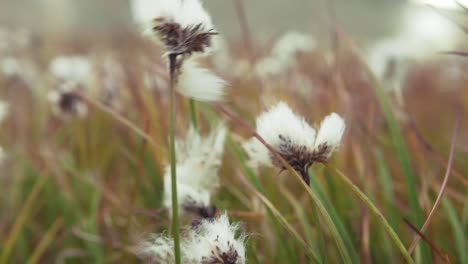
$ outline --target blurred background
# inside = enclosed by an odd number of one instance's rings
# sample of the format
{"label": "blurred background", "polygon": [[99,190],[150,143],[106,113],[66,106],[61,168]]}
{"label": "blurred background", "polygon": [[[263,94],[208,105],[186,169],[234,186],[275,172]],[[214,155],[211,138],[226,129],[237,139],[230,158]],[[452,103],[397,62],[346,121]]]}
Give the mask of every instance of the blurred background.
{"label": "blurred background", "polygon": [[[413,27],[422,30],[430,28],[434,31],[447,31],[460,34],[460,30],[455,29],[449,21],[442,23],[442,19],[427,7],[427,3],[453,16],[461,12],[462,8],[451,0],[300,0],[289,1],[287,5],[282,0],[257,0],[255,1],[244,1],[245,12],[256,36],[261,39],[291,30],[309,31],[322,36],[326,35],[330,26],[330,14],[335,17],[339,26],[348,33],[367,39],[374,39],[394,33],[402,30],[411,23]],[[45,33],[67,33],[88,32],[98,34],[104,34],[130,28],[134,25],[132,18],[131,2],[124,0],[104,0],[100,1],[84,0],[80,1],[66,0],[39,0],[35,1],[21,0],[4,0],[0,5],[0,23],[4,26],[22,27],[35,31]],[[236,1],[226,0],[205,0],[205,5],[222,33],[233,38],[239,35],[238,19],[236,15]],[[438,28],[433,27],[434,23],[439,23]]]}
{"label": "blurred background", "polygon": [[[167,136],[168,76],[162,48],[141,34],[139,6],[153,8],[152,0],[1,0],[0,5],[0,263],[139,263],[130,248],[142,233],[168,230],[168,215],[160,211],[164,170],[168,159]],[[452,172],[443,203],[426,234],[455,263],[468,263],[467,249],[468,205],[467,193],[468,155],[468,40],[466,34],[468,23],[467,0],[252,0],[203,0],[222,39],[219,52],[201,62],[230,84],[225,105],[251,125],[264,107],[282,99],[313,124],[331,112],[340,113],[348,124],[343,144],[332,163],[344,171],[382,210],[406,245],[410,244],[415,234],[401,220],[409,217],[419,227],[428,214],[441,187],[450,151],[455,153]],[[243,221],[248,232],[254,233],[248,244],[248,263],[308,263],[301,244],[265,212],[265,208],[239,179],[248,175],[239,143],[251,135],[234,122],[226,121],[231,131],[221,175],[223,186],[212,202],[237,220]],[[312,187],[333,214],[355,263],[401,263],[398,252],[368,210],[325,169],[318,167]],[[266,169],[255,175],[266,188],[266,195],[286,217],[311,248],[319,249],[325,263],[339,263],[339,257],[330,233],[316,217],[315,207],[306,193],[284,173]],[[214,123],[227,118],[213,109],[212,105],[200,103],[197,107],[203,133]],[[190,122],[188,101],[178,97],[177,136],[182,137]],[[442,264],[436,252],[426,248],[426,258]],[[455,147],[451,147],[455,127],[460,127]]]}

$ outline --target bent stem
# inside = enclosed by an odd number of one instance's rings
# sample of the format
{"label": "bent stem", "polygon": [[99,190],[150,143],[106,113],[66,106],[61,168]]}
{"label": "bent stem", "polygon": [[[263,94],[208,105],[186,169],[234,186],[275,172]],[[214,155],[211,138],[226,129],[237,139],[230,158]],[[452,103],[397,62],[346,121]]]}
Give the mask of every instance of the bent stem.
{"label": "bent stem", "polygon": [[177,54],[170,54],[169,57],[170,79],[170,98],[169,102],[170,106],[169,115],[169,130],[170,152],[171,181],[172,199],[172,232],[174,243],[174,255],[176,264],[180,264],[181,262],[180,252],[179,231],[178,202],[177,191],[176,162],[175,139],[175,113],[176,109],[175,104],[175,80],[176,58]]}
{"label": "bent stem", "polygon": [[339,252],[342,258],[343,263],[352,263],[351,258],[349,254],[346,249],[344,242],[339,233],[338,230],[329,214],[319,198],[316,194],[312,192],[311,188],[305,182],[301,176],[292,168],[290,164],[279,155],[276,150],[269,145],[250,125],[240,118],[225,108],[221,104],[217,104],[217,109],[231,119],[235,121],[240,125],[246,129],[266,147],[274,157],[278,159],[288,170],[292,175],[294,175],[308,193],[310,197],[316,205],[331,233],[336,243]]}
{"label": "bent stem", "polygon": [[339,179],[352,191],[358,196],[361,201],[365,203],[368,208],[376,215],[378,220],[379,220],[390,237],[400,251],[407,263],[413,264],[414,262],[406,248],[396,233],[385,218],[383,214],[379,210],[365,194],[355,185],[340,171],[330,164],[325,165],[337,174]]}

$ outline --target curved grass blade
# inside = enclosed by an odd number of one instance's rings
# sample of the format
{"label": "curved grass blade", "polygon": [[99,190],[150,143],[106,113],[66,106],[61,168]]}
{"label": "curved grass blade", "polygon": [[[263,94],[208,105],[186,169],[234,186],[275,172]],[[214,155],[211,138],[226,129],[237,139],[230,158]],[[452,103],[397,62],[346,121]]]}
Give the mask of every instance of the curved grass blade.
{"label": "curved grass blade", "polygon": [[47,231],[43,236],[33,252],[27,262],[27,264],[31,264],[38,263],[39,260],[42,255],[46,249],[53,241],[54,237],[59,230],[63,226],[64,222],[63,218],[58,218]]}
{"label": "curved grass blade", "polygon": [[[410,207],[412,214],[410,218],[413,223],[418,226],[422,226],[424,221],[423,211],[419,203],[418,196],[418,191],[416,187],[417,183],[417,177],[412,167],[410,154],[403,135],[398,123],[392,111],[390,103],[380,84],[368,68],[366,68],[367,74],[371,81],[378,101],[383,112],[390,131],[390,135],[395,148],[396,155],[403,173]],[[421,249],[422,263],[427,264],[432,263],[430,251],[427,244],[420,244]]]}
{"label": "curved grass blade", "polygon": [[256,196],[260,198],[260,199],[269,210],[276,216],[279,221],[288,231],[302,246],[305,250],[306,255],[310,257],[314,263],[320,263],[319,259],[316,255],[312,248],[303,240],[299,234],[291,225],[275,206],[261,193],[249,182],[245,176],[241,174],[241,180],[247,187],[253,191]]}
{"label": "curved grass blade", "polygon": [[329,168],[336,173],[335,174],[339,176],[338,178],[354,193],[358,196],[361,201],[365,203],[368,208],[377,216],[377,218],[392,240],[400,251],[404,258],[405,258],[406,262],[412,264],[414,262],[406,248],[396,233],[390,225],[384,216],[379,210],[365,194],[355,185],[340,171],[331,165],[327,165],[328,169]]}
{"label": "curved grass blade", "polygon": [[44,176],[39,178],[35,184],[31,192],[28,196],[16,219],[15,223],[8,236],[7,237],[6,241],[2,246],[2,250],[0,256],[0,263],[4,264],[5,263],[9,263],[8,260],[12,252],[15,243],[21,231],[29,216],[34,204],[37,200],[37,197],[47,181],[48,177]]}
{"label": "curved grass blade", "polygon": [[329,214],[343,240],[352,259],[353,263],[359,263],[359,257],[355,248],[353,242],[349,233],[334,207],[329,199],[326,195],[321,187],[319,182],[317,180],[316,176],[313,172],[309,171],[309,174],[311,183],[311,187],[321,200]]}

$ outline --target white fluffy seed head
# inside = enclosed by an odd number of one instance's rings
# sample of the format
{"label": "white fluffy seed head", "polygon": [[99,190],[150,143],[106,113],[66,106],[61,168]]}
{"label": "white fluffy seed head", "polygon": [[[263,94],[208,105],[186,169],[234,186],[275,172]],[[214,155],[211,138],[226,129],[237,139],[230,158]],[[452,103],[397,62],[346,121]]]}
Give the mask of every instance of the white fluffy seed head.
{"label": "white fluffy seed head", "polygon": [[178,92],[185,96],[201,101],[210,102],[223,100],[225,93],[227,83],[222,79],[209,70],[200,66],[194,59],[184,60],[181,70],[176,88]]}
{"label": "white fluffy seed head", "polygon": [[287,104],[283,102],[279,102],[257,118],[256,123],[256,129],[258,134],[268,143],[274,147],[279,145],[281,142],[280,135],[291,140],[293,144],[306,146],[312,148],[313,148],[315,135],[315,130],[301,117],[292,111]]}
{"label": "white fluffy seed head", "polygon": [[133,18],[137,24],[139,24],[143,29],[145,34],[152,32],[152,29],[155,25],[154,19],[159,18],[165,18],[166,20],[176,22],[183,28],[195,26],[201,24],[205,30],[213,29],[213,26],[211,18],[202,5],[201,1],[197,0],[131,0],[131,7]]}
{"label": "white fluffy seed head", "polygon": [[182,26],[182,28],[196,25],[201,24],[205,30],[209,30],[213,29],[213,24],[211,18],[204,8],[200,0],[183,0],[181,4],[180,10],[176,13],[175,20],[177,22]]}
{"label": "white fluffy seed head", "polygon": [[[246,234],[237,235],[239,228],[239,224],[231,224],[226,213],[216,218],[203,220],[196,226],[190,227],[181,239],[181,257],[182,263],[193,264],[205,263],[223,263],[228,260],[236,264],[243,264],[246,262],[245,257],[245,246]],[[151,263],[174,263],[173,251],[173,240],[163,235],[158,235],[141,244],[136,251],[137,255]],[[213,261],[218,259],[218,262]]]}
{"label": "white fluffy seed head", "polygon": [[339,147],[343,135],[345,130],[345,123],[343,119],[339,115],[335,113],[331,113],[331,114],[325,117],[321,123],[320,127],[315,143],[315,147],[317,147],[324,144],[331,148],[328,156],[330,156],[335,149]]}
{"label": "white fluffy seed head", "polygon": [[[317,137],[315,130],[306,121],[291,110],[286,103],[280,102],[260,115],[256,121],[256,131],[263,140],[274,149],[292,166],[297,170],[306,175],[305,169],[315,162],[322,162],[327,160],[335,149],[339,146],[345,129],[345,124],[342,118],[338,114],[333,113],[326,117],[322,121]],[[244,149],[250,158],[249,165],[255,169],[261,166],[268,166],[279,165],[277,160],[273,160],[270,152],[257,138],[252,138],[243,144]]]}
{"label": "white fluffy seed head", "polygon": [[[182,210],[184,205],[190,204],[201,207],[208,207],[210,202],[211,194],[216,191],[219,186],[219,180],[218,171],[221,164],[224,148],[224,143],[227,133],[227,129],[224,125],[220,125],[215,129],[206,137],[202,137],[191,127],[186,137],[183,141],[179,140],[176,142],[177,162],[176,166],[179,210]],[[166,166],[166,171],[164,177],[164,193],[163,206],[171,209],[172,205],[171,173],[170,166]]]}
{"label": "white fluffy seed head", "polygon": [[[287,104],[283,102],[279,102],[268,110],[260,115],[256,120],[256,132],[271,146],[276,149],[283,143],[280,137],[290,140],[292,144],[302,146],[304,146],[312,152],[314,148],[315,130],[301,117],[292,111]],[[254,168],[260,165],[271,166],[272,164],[271,156],[269,150],[259,141],[255,138],[253,138],[243,144],[243,146],[250,158],[250,165],[254,167]]]}
{"label": "white fluffy seed head", "polygon": [[242,233],[239,237],[237,233],[239,229],[239,224],[230,224],[227,214],[225,212],[224,214],[214,219],[205,219],[189,234],[188,238],[183,245],[183,250],[186,251],[186,255],[191,257],[196,263],[200,263],[204,260],[216,259],[225,255],[231,255],[236,264],[241,264],[245,263],[245,247],[244,245],[246,236]]}
{"label": "white fluffy seed head", "polygon": [[177,0],[133,0],[129,3],[134,21],[143,29],[143,34],[148,34],[152,33],[152,29],[154,25],[154,19],[161,17],[165,17],[169,19],[174,19],[174,15],[176,14],[178,9],[180,9],[181,1]]}

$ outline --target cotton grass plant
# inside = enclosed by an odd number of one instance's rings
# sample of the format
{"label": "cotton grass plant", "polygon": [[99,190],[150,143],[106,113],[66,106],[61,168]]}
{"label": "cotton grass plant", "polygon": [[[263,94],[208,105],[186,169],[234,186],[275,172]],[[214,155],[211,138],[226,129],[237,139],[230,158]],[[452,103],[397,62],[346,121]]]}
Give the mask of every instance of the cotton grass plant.
{"label": "cotton grass plant", "polygon": [[[257,118],[256,131],[265,141],[268,144],[276,150],[281,157],[291,165],[294,169],[300,173],[304,181],[309,185],[308,169],[314,162],[326,162],[330,157],[334,150],[338,148],[345,129],[345,124],[342,118],[338,114],[333,113],[323,119],[321,124],[317,136],[314,128],[310,127],[304,119],[300,117],[291,110],[285,102],[279,102]],[[252,138],[243,145],[250,158],[250,163],[253,167],[257,167],[261,165],[270,166],[275,165],[283,169],[286,169],[282,163],[271,155],[270,151],[256,138]]]}
{"label": "cotton grass plant", "polygon": [[[219,171],[224,151],[224,146],[227,130],[224,125],[220,125],[205,137],[201,137],[197,131],[191,126],[185,139],[176,142],[177,161],[176,166],[178,173],[177,177],[178,203],[179,213],[195,213],[198,217],[202,217],[206,218],[213,217],[216,210],[211,204],[211,197],[219,187]],[[172,205],[171,173],[170,166],[166,166],[166,171],[164,177],[164,197],[163,204],[166,208],[171,209]]]}
{"label": "cotton grass plant", "polygon": [[[206,52],[211,45],[211,37],[216,35],[209,15],[203,8],[201,2],[197,0],[179,1],[171,1],[165,0],[159,2],[149,14],[141,15],[150,18],[149,24],[160,42],[165,46],[170,78],[170,97],[169,136],[171,157],[170,162],[171,196],[171,202],[166,201],[166,205],[172,205],[172,234],[174,238],[174,255],[175,263],[181,263],[181,258],[179,238],[179,207],[177,185],[177,172],[175,138],[175,94],[176,90],[192,99],[201,100],[219,100],[223,94],[224,82],[206,69],[202,69],[194,62],[185,60],[194,60],[193,55]],[[195,193],[191,198],[195,204],[190,207],[205,207],[210,194],[204,193]],[[194,101],[191,101],[192,125],[197,125]],[[189,197],[186,192],[194,192],[190,189],[195,186],[184,186],[184,199]],[[185,200],[181,204],[187,206]]]}
{"label": "cotton grass plant", "polygon": [[[243,50],[232,39],[219,46],[217,31],[199,1],[148,1],[134,1],[137,20],[145,24],[145,36],[121,31],[111,38],[37,36],[48,45],[3,45],[11,41],[0,41],[0,64],[6,60],[12,74],[6,74],[0,69],[0,98],[9,105],[7,118],[0,123],[0,143],[9,158],[0,167],[0,209],[0,263],[84,262],[99,263],[271,263],[467,263],[464,209],[466,205],[466,135],[462,115],[468,101],[461,78],[456,86],[437,78],[449,65],[443,60],[427,63],[421,60],[416,67],[409,63],[403,95],[405,120],[395,117],[394,93],[382,88],[392,82],[374,76],[362,60],[368,52],[359,52],[345,34],[336,36],[337,45],[331,47],[303,34],[290,34],[267,45],[252,41],[249,51]],[[64,106],[79,104],[87,109],[84,119],[69,111],[66,123],[56,117],[54,107],[60,106],[60,97]],[[264,75],[256,69],[256,62],[273,56],[287,63],[276,72]],[[467,64],[452,61],[450,66],[464,73]],[[48,91],[56,92],[55,103],[48,102]],[[58,63],[60,71],[44,67]],[[225,96],[227,83],[232,89],[229,97]],[[75,64],[77,56],[87,62]],[[260,96],[266,105],[259,105]]]}
{"label": "cotton grass plant", "polygon": [[[198,223],[187,228],[182,235],[181,249],[182,255],[182,263],[193,264],[213,264],[217,263],[232,264],[246,264],[245,249],[246,234],[237,234],[240,228],[239,224],[231,224],[226,213],[215,218],[205,219]],[[162,235],[157,235],[139,246],[136,251],[144,259],[149,263],[175,263],[174,251],[173,250],[174,245],[171,239]]]}

